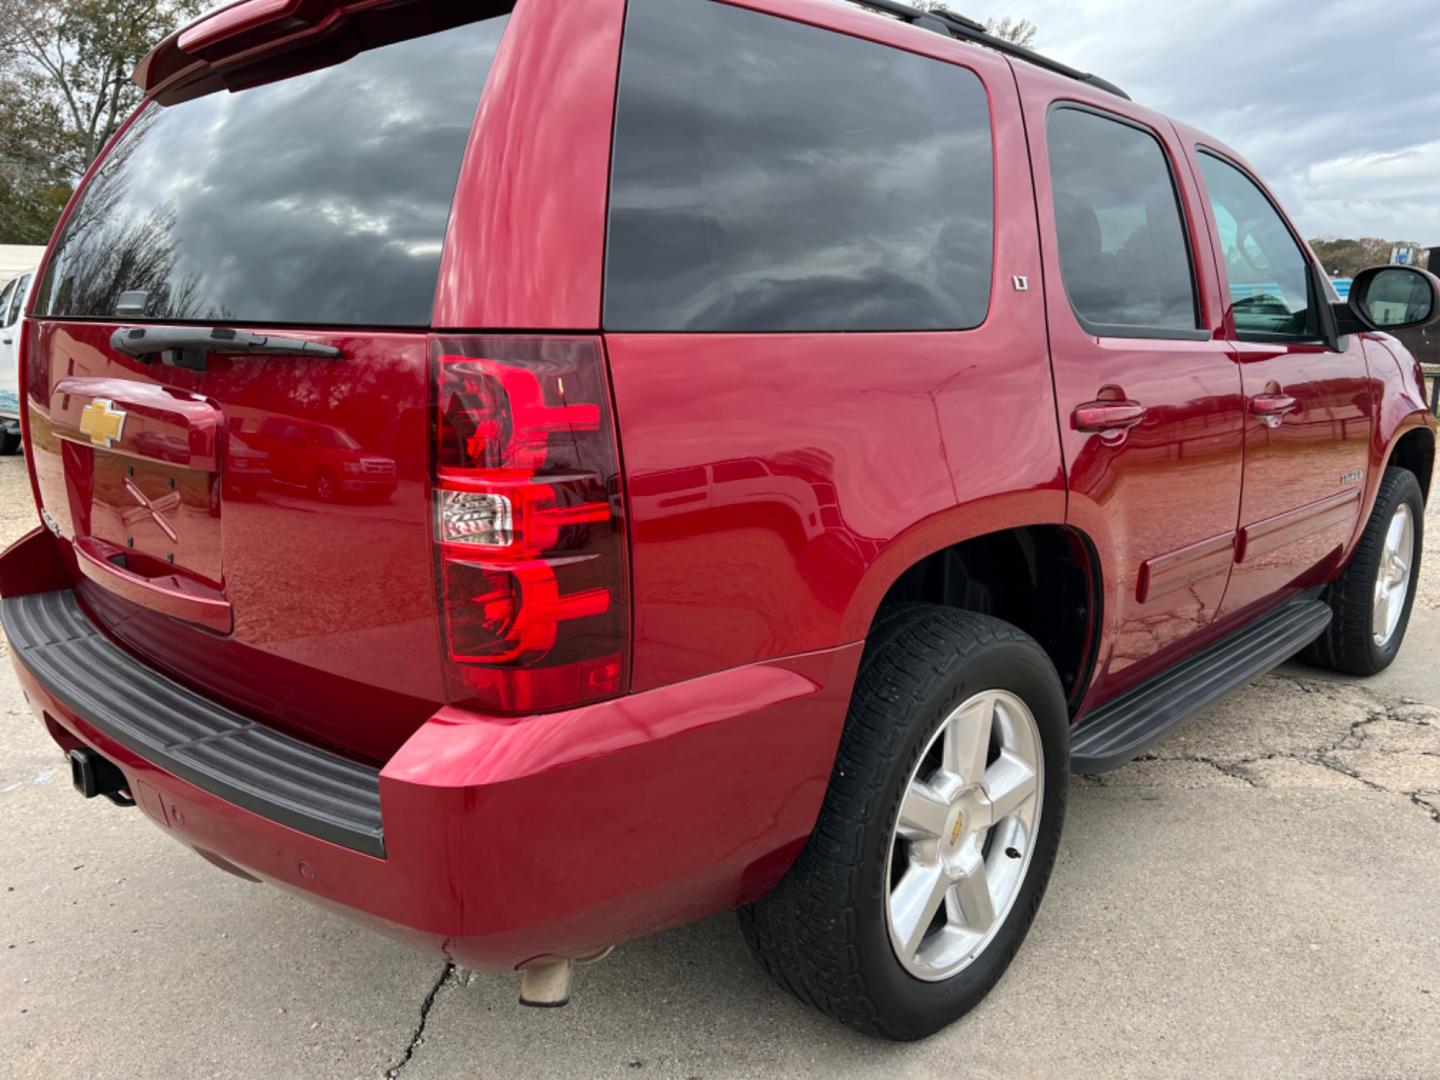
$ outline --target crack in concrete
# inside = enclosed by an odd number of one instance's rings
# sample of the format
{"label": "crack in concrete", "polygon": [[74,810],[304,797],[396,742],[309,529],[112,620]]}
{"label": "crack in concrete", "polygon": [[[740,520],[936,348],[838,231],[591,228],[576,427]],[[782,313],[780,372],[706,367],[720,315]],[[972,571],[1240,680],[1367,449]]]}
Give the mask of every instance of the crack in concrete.
{"label": "crack in concrete", "polygon": [[455,981],[456,967],[453,961],[447,961],[440,975],[421,1004],[417,1023],[406,1048],[400,1059],[383,1074],[390,1080],[395,1080],[411,1061],[423,1041],[430,1014],[438,996],[443,988]]}
{"label": "crack in concrete", "polygon": [[1410,797],[1413,804],[1418,806],[1427,812],[1436,823],[1440,825],[1440,804],[1432,802],[1418,794],[1415,794]]}
{"label": "crack in concrete", "polygon": [[1252,787],[1259,787],[1258,782],[1245,770],[1244,766],[1265,758],[1244,758],[1227,761],[1205,755],[1193,754],[1180,754],[1146,753],[1135,759],[1136,762],[1183,762],[1201,764],[1212,768],[1228,777],[1239,780]]}
{"label": "crack in concrete", "polygon": [[1440,757],[1437,751],[1371,745],[1369,728],[1377,723],[1390,722],[1416,727],[1432,727],[1431,720],[1406,714],[1406,709],[1434,707],[1408,698],[1387,701],[1370,691],[1347,684],[1333,684],[1317,680],[1308,680],[1286,673],[1272,672],[1266,678],[1283,682],[1306,694],[1317,694],[1343,704],[1349,704],[1342,691],[1359,692],[1370,698],[1373,706],[1364,716],[1350,722],[1344,734],[1318,747],[1290,750],[1274,750],[1264,753],[1227,758],[1195,753],[1155,751],[1137,757],[1136,762],[1184,762],[1207,766],[1230,778],[1239,780],[1253,788],[1265,787],[1248,767],[1269,761],[1292,760],[1321,767],[1350,779],[1373,791],[1404,797],[1440,824],[1440,793],[1424,789],[1399,790],[1369,779],[1336,755],[1345,751],[1361,751],[1395,757]]}

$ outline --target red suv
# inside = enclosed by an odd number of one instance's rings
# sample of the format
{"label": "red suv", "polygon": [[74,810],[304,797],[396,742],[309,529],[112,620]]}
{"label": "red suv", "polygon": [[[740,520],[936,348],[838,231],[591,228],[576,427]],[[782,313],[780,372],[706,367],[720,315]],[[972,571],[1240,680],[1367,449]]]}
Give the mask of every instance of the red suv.
{"label": "red suv", "polygon": [[332,425],[280,416],[266,416],[248,438],[249,447],[264,457],[272,484],[291,486],[310,493],[317,499],[327,502],[343,495],[365,496],[379,500],[387,499],[397,490],[396,463],[390,458],[367,452],[363,445],[346,432]]}
{"label": "red suv", "polygon": [[[244,0],[164,41],[137,71],[147,98],[81,186],[52,244],[22,337],[25,443],[42,524],[0,559],[3,618],[24,689],[88,795],[133,805],[215,865],[350,908],[475,968],[522,971],[529,1001],[563,1001],[572,963],[633,937],[735,907],[756,954],[783,986],[850,1025],[891,1038],[923,1037],[971,1008],[1000,977],[1030,925],[1057,855],[1069,772],[1115,769],[1187,716],[1292,654],[1359,676],[1385,668],[1400,647],[1414,595],[1436,436],[1416,363],[1384,329],[1430,321],[1440,282],[1407,267],[1367,271],[1343,306],[1273,197],[1238,154],[1137,104],[1109,84],[990,38],[969,22],[889,4],[802,0],[524,0],[450,5],[416,0]],[[318,434],[331,438],[339,488],[388,467],[386,503],[278,497],[286,488],[326,496]],[[268,478],[263,498],[229,498],[231,471]]]}

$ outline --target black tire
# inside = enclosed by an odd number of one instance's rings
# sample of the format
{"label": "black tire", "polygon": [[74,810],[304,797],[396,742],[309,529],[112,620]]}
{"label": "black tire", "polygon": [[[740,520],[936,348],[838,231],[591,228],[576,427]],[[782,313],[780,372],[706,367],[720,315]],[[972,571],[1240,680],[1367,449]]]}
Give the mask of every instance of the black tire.
{"label": "black tire", "polygon": [[9,456],[18,452],[21,446],[21,436],[18,432],[0,432],[0,456]]}
{"label": "black tire", "polygon": [[[1050,659],[1035,641],[1011,625],[986,616],[933,605],[907,604],[885,612],[876,622],[861,665],[830,783],[814,832],[793,867],[769,895],[740,911],[740,923],[751,949],[769,974],[794,996],[862,1033],[898,1040],[923,1039],[959,1018],[979,1003],[1002,976],[1031,925],[1053,867],[1063,822],[1068,776],[1069,719],[1062,687]],[[943,981],[926,981],[909,974],[892,950],[885,910],[891,835],[903,793],[932,736],[955,707],[975,693],[992,689],[1009,690],[1029,707],[1039,727],[1044,769],[1041,811],[1029,868],[1014,902],[993,940],[969,965]]]}
{"label": "black tire", "polygon": [[[1303,661],[1317,667],[1361,677],[1375,675],[1392,664],[1404,640],[1416,594],[1423,548],[1424,500],[1418,480],[1409,470],[1391,467],[1384,474],[1369,521],[1348,565],[1340,577],[1327,588],[1325,598],[1335,615],[1326,631],[1299,656]],[[1398,624],[1385,645],[1377,645],[1373,631],[1374,594],[1386,534],[1395,513],[1403,505],[1409,505],[1414,523],[1414,542],[1408,592]]]}

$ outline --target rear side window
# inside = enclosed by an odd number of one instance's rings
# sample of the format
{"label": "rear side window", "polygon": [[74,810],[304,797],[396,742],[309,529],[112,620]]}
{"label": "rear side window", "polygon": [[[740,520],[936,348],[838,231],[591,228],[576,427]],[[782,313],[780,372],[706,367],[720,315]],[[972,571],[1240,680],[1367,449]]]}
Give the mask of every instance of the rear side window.
{"label": "rear side window", "polygon": [[605,322],[609,330],[751,332],[968,329],[980,325],[988,311],[993,244],[993,169],[987,97],[973,71],[885,46],[708,0],[630,0],[619,90],[606,283]]}
{"label": "rear side window", "polygon": [[1064,284],[1072,306],[1084,328],[1096,334],[1138,337],[1191,337],[1200,335],[1191,260],[1173,177],[1165,151],[1155,136],[1141,127],[1080,108],[1065,106],[1050,111],[1047,132],[1059,254]]}
{"label": "rear side window", "polygon": [[508,19],[504,15],[361,53],[341,64],[234,93],[219,92],[171,106],[149,105],[115,147],[74,209],[42,285],[36,313],[68,318],[113,319],[121,293],[145,292],[144,318],[151,320],[420,327],[430,324],[442,249],[460,166],[487,77]]}

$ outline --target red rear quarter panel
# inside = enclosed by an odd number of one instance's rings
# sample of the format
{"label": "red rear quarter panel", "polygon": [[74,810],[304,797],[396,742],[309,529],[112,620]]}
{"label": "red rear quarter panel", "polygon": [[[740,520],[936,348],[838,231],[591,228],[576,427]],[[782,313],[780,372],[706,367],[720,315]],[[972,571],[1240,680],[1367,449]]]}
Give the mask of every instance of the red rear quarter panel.
{"label": "red rear quarter panel", "polygon": [[[921,557],[970,537],[1017,525],[1065,522],[1065,498],[1046,336],[1032,184],[1013,75],[1002,58],[920,29],[819,0],[742,1],[736,5],[833,28],[974,69],[989,94],[996,173],[994,277],[987,320],[972,331],[877,334],[608,334],[607,339],[628,486],[635,606],[634,689],[643,690],[747,663],[862,640],[888,587]],[[1016,276],[1029,280],[1028,292],[1015,288]]]}

